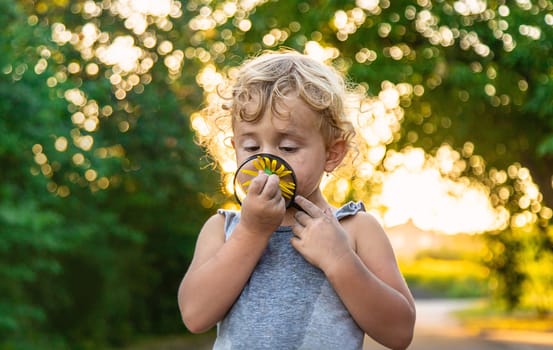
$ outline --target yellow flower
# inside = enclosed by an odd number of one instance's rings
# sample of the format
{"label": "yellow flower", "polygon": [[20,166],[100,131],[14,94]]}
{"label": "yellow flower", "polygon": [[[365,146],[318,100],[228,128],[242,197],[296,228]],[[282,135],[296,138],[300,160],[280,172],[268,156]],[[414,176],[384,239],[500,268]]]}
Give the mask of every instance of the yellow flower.
{"label": "yellow flower", "polygon": [[[292,174],[292,170],[288,169],[283,163],[278,166],[278,161],[269,157],[265,156],[258,156],[253,162],[254,167],[257,171],[248,169],[241,169],[240,172],[254,177],[258,175],[258,171],[263,171],[265,173],[269,175],[275,174],[280,177],[280,181],[279,186],[281,191],[284,198],[289,199],[293,197],[295,190],[296,185],[293,180],[293,176],[289,176],[292,181],[284,180],[285,177]],[[251,184],[251,179],[242,183],[242,188],[246,188]]]}

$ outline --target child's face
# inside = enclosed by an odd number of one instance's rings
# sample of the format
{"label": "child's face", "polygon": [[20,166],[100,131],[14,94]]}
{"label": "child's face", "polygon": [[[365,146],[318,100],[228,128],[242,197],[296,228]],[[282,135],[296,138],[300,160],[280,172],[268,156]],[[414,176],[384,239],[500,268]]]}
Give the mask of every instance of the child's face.
{"label": "child's face", "polygon": [[326,149],[324,140],[317,123],[319,115],[311,109],[298,97],[291,97],[279,105],[280,116],[274,116],[269,107],[260,120],[254,123],[240,120],[235,121],[233,143],[236,153],[237,164],[239,165],[250,156],[259,153],[270,153],[281,157],[290,165],[296,174],[297,186],[297,194],[307,197],[317,190],[326,166]]}

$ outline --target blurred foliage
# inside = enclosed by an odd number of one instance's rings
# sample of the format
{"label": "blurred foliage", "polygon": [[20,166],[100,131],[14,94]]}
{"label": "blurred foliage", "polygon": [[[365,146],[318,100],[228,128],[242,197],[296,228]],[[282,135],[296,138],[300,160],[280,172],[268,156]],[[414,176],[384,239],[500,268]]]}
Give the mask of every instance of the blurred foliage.
{"label": "blurred foliage", "polygon": [[408,284],[415,294],[428,295],[428,297],[447,298],[475,298],[488,296],[488,282],[489,274],[487,269],[478,262],[466,260],[436,259],[434,258],[420,258],[413,261],[405,262],[400,263],[400,268]]}
{"label": "blurred foliage", "polygon": [[471,331],[484,333],[498,331],[510,332],[517,331],[532,331],[538,338],[540,334],[536,332],[542,332],[546,337],[553,329],[553,316],[535,318],[534,310],[521,309],[513,312],[509,312],[497,308],[493,301],[486,300],[482,300],[482,302],[477,304],[472,308],[461,310],[455,312],[456,317],[461,321],[462,325]]}
{"label": "blurred foliage", "polygon": [[[152,82],[139,95],[128,96],[124,102],[116,99],[109,81],[68,74],[67,64],[81,59],[73,48],[53,45],[50,23],[62,14],[68,22],[75,22],[75,16],[65,2],[40,3],[4,1],[0,3],[0,24],[2,28],[0,65],[2,72],[0,83],[0,163],[0,278],[0,348],[10,349],[77,348],[97,348],[104,344],[124,344],[138,333],[156,333],[175,332],[182,328],[175,301],[178,284],[192,253],[196,234],[209,211],[198,204],[201,191],[217,186],[211,172],[201,171],[201,151],[195,146],[182,105],[182,98],[169,89],[163,68],[152,67]],[[113,112],[108,117],[101,117],[101,126],[91,131],[75,127],[72,118],[79,109],[96,105]],[[67,91],[81,90],[88,101],[77,106],[67,102]],[[36,8],[55,4],[52,19],[29,16]],[[78,141],[93,134],[93,147]],[[121,122],[132,124],[125,133],[121,132]],[[190,98],[189,103],[200,105],[200,99]]]}
{"label": "blurred foliage", "polygon": [[495,273],[491,281],[495,294],[508,310],[512,310],[518,307],[525,309],[533,309],[543,316],[551,313],[553,309],[553,272],[547,267],[552,266],[553,256],[550,244],[553,227],[549,226],[548,228],[542,229],[534,227],[520,228],[513,228],[500,233],[502,237],[500,241],[492,234],[486,236],[489,248],[489,252],[485,264]]}
{"label": "blurred foliage", "polygon": [[457,235],[436,236],[430,240],[435,242],[430,246],[419,250],[412,256],[403,256],[401,249],[396,252],[398,258],[400,269],[405,278],[416,297],[423,298],[486,298],[490,296],[490,269],[482,264],[483,255],[487,251],[485,243],[480,236],[459,234]]}
{"label": "blurred foliage", "polygon": [[[0,349],[97,348],[102,344],[121,345],[139,333],[167,333],[182,330],[174,294],[192,254],[196,234],[204,220],[225,198],[219,191],[218,175],[205,169],[206,162],[195,143],[189,117],[203,105],[205,88],[197,76],[211,66],[222,73],[260,50],[286,46],[302,51],[312,42],[323,48],[333,48],[332,62],[375,97],[386,84],[410,84],[414,92],[401,99],[401,127],[386,146],[390,151],[420,146],[432,155],[444,142],[459,150],[468,165],[462,174],[488,186],[492,204],[509,209],[509,227],[487,234],[490,249],[485,261],[494,279],[493,291],[512,308],[522,306],[551,311],[552,275],[539,267],[552,262],[553,234],[548,226],[553,198],[553,53],[553,6],[551,1],[473,1],[419,0],[415,2],[367,1],[157,1],[157,12],[148,10],[148,2],[74,0],[0,0],[0,135],[0,295]],[[129,50],[115,51],[115,42]],[[477,271],[462,265],[459,271]],[[452,276],[439,277],[441,283]]]}

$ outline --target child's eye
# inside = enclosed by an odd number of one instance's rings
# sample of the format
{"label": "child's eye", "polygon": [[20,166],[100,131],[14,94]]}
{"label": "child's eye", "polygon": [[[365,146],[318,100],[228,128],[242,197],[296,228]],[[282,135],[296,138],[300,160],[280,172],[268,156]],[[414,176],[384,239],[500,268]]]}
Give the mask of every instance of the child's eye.
{"label": "child's eye", "polygon": [[259,146],[248,146],[244,147],[244,149],[246,152],[255,152],[259,150]]}
{"label": "child's eye", "polygon": [[297,151],[298,148],[296,147],[285,146],[281,146],[280,149],[281,151],[289,153],[293,153],[293,152]]}

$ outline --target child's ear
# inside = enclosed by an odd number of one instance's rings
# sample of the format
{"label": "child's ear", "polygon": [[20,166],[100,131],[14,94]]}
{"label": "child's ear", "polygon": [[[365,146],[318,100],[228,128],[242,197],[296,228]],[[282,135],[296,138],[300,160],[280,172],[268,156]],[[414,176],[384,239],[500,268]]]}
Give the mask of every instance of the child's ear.
{"label": "child's ear", "polygon": [[326,161],[324,170],[327,172],[333,171],[343,160],[347,153],[347,146],[346,141],[342,139],[338,139],[333,142],[327,149],[326,154]]}

